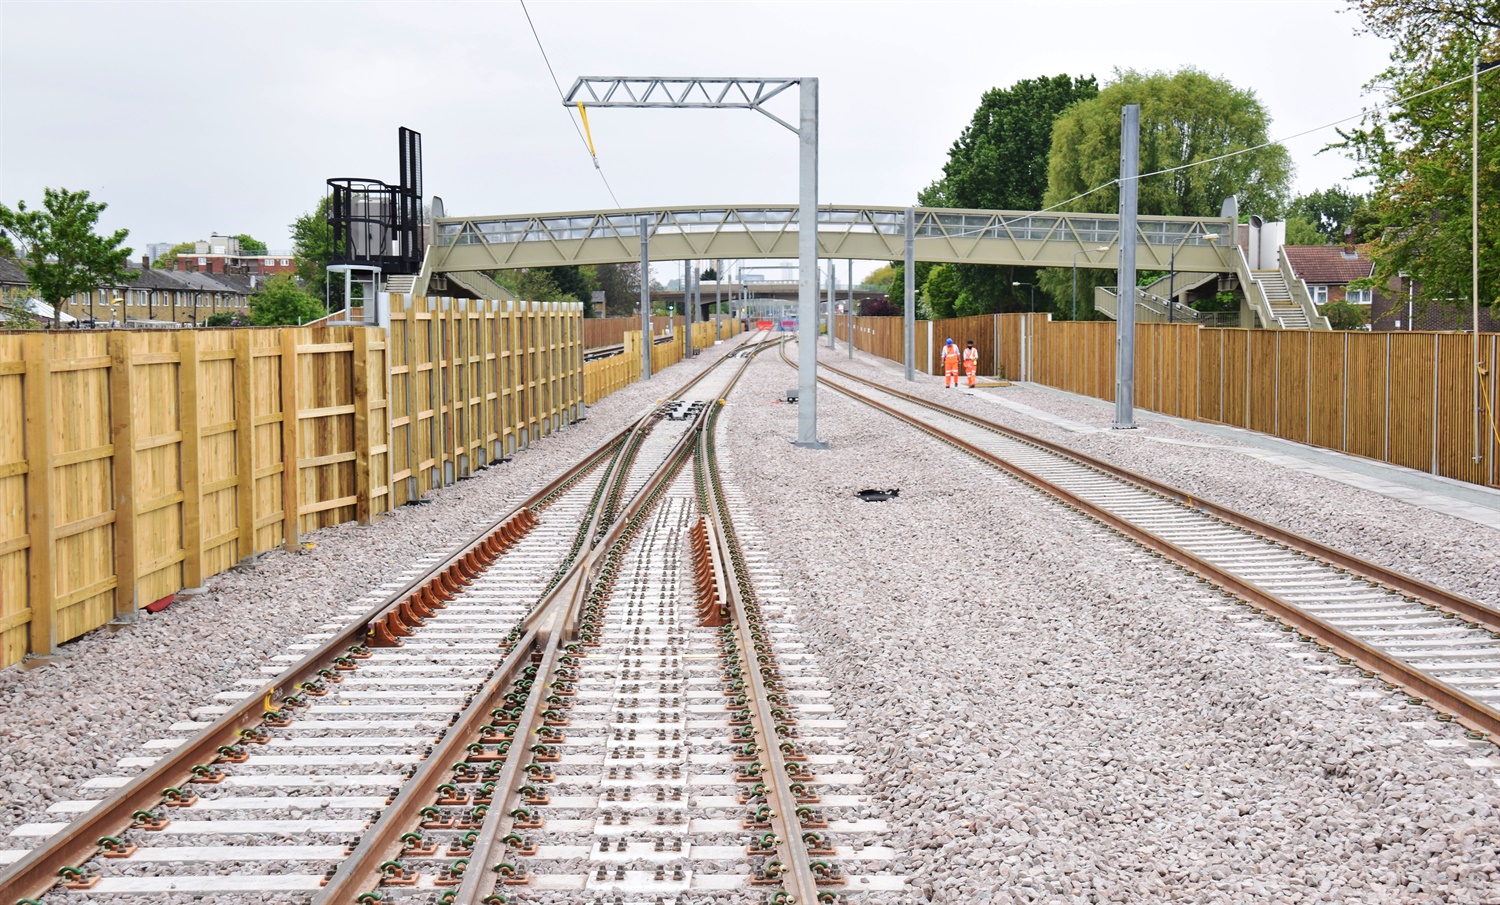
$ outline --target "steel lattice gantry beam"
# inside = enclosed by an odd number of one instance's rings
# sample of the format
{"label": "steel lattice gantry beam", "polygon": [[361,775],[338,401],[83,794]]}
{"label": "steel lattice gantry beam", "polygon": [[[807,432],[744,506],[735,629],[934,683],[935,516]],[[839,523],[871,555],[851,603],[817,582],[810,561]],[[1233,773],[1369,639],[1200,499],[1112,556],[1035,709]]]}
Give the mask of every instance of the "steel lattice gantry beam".
{"label": "steel lattice gantry beam", "polygon": [[[433,273],[576,264],[628,263],[639,259],[639,219],[647,219],[653,259],[666,260],[733,258],[792,259],[799,257],[796,205],[567,212],[494,217],[436,218],[431,258]],[[916,208],[916,257],[919,261],[1073,268],[1117,268],[1118,214],[1054,213]],[[1174,250],[1176,272],[1220,273],[1234,271],[1229,218],[1138,217],[1138,268],[1168,270]],[[900,260],[904,255],[903,208],[820,206],[817,213],[818,257],[870,260]]]}
{"label": "steel lattice gantry beam", "polygon": [[[580,77],[564,97],[563,104],[576,104],[582,116],[586,106],[677,109],[745,109],[761,113],[798,136],[798,217],[800,229],[796,256],[799,263],[799,369],[798,436],[793,442],[803,448],[827,448],[817,435],[816,420],[818,386],[816,353],[818,292],[817,249],[819,82],[817,78],[661,77]],[[767,110],[764,104],[796,85],[799,109],[795,126]],[[801,878],[788,887],[796,897],[810,902],[817,890],[797,888],[807,878],[805,853],[795,845],[787,855],[792,867],[790,878]],[[654,226],[641,226],[642,287],[647,283],[649,239],[656,233]],[[647,292],[642,289],[644,307]]]}

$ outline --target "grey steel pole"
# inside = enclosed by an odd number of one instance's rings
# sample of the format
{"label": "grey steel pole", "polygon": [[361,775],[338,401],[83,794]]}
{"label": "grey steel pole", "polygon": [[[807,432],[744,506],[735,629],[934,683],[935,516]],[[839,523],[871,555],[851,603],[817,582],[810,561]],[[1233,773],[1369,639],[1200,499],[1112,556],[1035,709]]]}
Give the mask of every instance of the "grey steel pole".
{"label": "grey steel pole", "polygon": [[851,361],[854,357],[855,304],[854,299],[854,285],[852,277],[853,269],[853,259],[847,259],[848,291],[848,303],[849,307],[847,315],[848,332],[846,338],[848,357]]}
{"label": "grey steel pole", "polygon": [[723,340],[722,329],[721,291],[723,284],[723,259],[717,259],[715,263],[716,282],[715,291],[715,342]]}
{"label": "grey steel pole", "polygon": [[691,281],[689,290],[684,294],[685,310],[684,314],[685,326],[685,345],[686,357],[690,359],[694,353],[692,329],[695,323],[696,311],[696,288],[698,276],[698,270],[696,262],[691,262],[689,266],[691,270]]}
{"label": "grey steel pole", "polygon": [[1480,395],[1482,378],[1479,372],[1480,338],[1479,331],[1479,197],[1478,192],[1479,106],[1479,56],[1476,50],[1473,62],[1471,108],[1472,149],[1471,154],[1471,251],[1472,281],[1471,288],[1473,365],[1475,370],[1471,376],[1474,414],[1473,436],[1474,447],[1473,460],[1476,464],[1482,461],[1481,440],[1483,435],[1481,418]]}
{"label": "grey steel pole", "polygon": [[836,294],[836,276],[833,259],[829,259],[829,277],[827,303],[827,316],[828,346],[830,350],[835,349],[835,316]]}
{"label": "grey steel pole", "polygon": [[818,290],[817,247],[818,141],[818,78],[805,78],[800,81],[799,151],[799,210],[798,214],[799,282],[798,310],[799,368],[798,434],[795,445],[806,448],[827,448],[817,437],[817,376]]}
{"label": "grey steel pole", "polygon": [[904,347],[905,379],[914,382],[915,344],[915,215],[914,208],[909,206],[905,212],[905,229],[904,295],[905,299],[903,328]]}
{"label": "grey steel pole", "polygon": [[640,307],[642,344],[641,349],[641,380],[645,381],[651,379],[651,353],[652,349],[649,262],[649,242],[650,224],[648,216],[638,217],[637,225],[640,239]]}
{"label": "grey steel pole", "polygon": [[1137,206],[1138,195],[1139,105],[1133,104],[1122,107],[1122,137],[1119,206],[1119,226],[1120,244],[1118,277],[1116,419],[1113,427],[1117,429],[1133,429],[1134,355],[1136,284]]}

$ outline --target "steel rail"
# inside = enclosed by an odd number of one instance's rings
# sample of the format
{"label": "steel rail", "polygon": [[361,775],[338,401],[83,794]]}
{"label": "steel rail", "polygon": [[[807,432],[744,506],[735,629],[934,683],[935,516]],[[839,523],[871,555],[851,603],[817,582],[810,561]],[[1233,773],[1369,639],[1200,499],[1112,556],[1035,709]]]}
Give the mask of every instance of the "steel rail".
{"label": "steel rail", "polygon": [[1067,447],[909,393],[887,387],[834,366],[823,365],[840,376],[1026,444],[1034,446],[1138,487],[1187,508],[1202,512],[1226,523],[1348,571],[1369,581],[1471,621],[1493,632],[1500,633],[1500,610],[1394,570],[1365,560],[1312,539],[1186,492],[1159,481]]}
{"label": "steel rail", "polygon": [[[656,491],[663,490],[673,481],[694,446],[710,408],[706,406],[621,513],[574,566],[566,582],[568,605],[547,608],[547,641],[538,677],[550,678],[561,647],[577,638],[577,625],[589,587],[595,587],[611,551],[655,502]],[[546,682],[537,682],[526,702],[513,737],[515,741],[507,752],[491,810],[487,812],[469,856],[471,865],[487,865],[493,860],[502,841],[513,830],[512,803],[519,792],[515,782],[541,719],[543,700],[539,692]],[[480,869],[466,871],[451,905],[478,905],[494,891],[494,878],[487,870]],[[622,485],[629,478],[628,471],[617,476]],[[730,383],[730,387],[749,361],[745,361]]]}
{"label": "steel rail", "polygon": [[[542,719],[544,689],[561,655],[560,649],[572,636],[587,588],[594,582],[601,554],[625,531],[652,497],[652,491],[669,483],[690,447],[694,431],[687,430],[611,525],[600,526],[603,506],[596,507],[580,529],[579,541],[588,541],[539,604],[520,622],[526,644],[518,644],[505,659],[505,677],[487,684],[483,699],[472,702],[444,735],[445,752],[460,750],[474,738],[492,710],[495,699],[527,661],[540,657],[540,664],[497,778],[496,790],[468,857],[472,865],[488,865],[500,840],[510,834],[514,820],[510,815],[527,750]],[[390,805],[312,902],[319,905],[353,901],[377,883],[381,865],[397,848],[397,841],[415,824],[414,818],[434,797],[450,764],[447,756],[424,760],[424,770],[404,783],[397,801]],[[626,453],[632,439],[641,439],[660,418],[655,407],[622,433],[618,454],[601,482],[601,497],[622,491],[630,479],[634,457]],[[454,902],[476,902],[490,892],[477,892],[488,881],[492,891],[493,880],[484,869],[466,871],[455,894]],[[684,385],[676,395],[684,394],[731,357],[727,355]]]}
{"label": "steel rail", "polygon": [[137,810],[149,810],[164,802],[163,789],[179,784],[197,764],[211,764],[219,759],[219,747],[239,740],[239,732],[265,720],[266,703],[315,678],[351,647],[363,643],[378,624],[416,596],[447,580],[460,581],[463,569],[472,568],[476,551],[504,532],[509,546],[510,524],[596,466],[627,434],[628,428],[619,432],[486,528],[475,533],[457,552],[410,581],[260,688],[104,800],[24,856],[0,876],[0,902],[37,897],[60,881],[56,871],[88,861],[101,851],[97,839],[116,834]]}
{"label": "steel rail", "polygon": [[532,628],[526,632],[468,703],[410,777],[403,783],[401,791],[364,832],[358,844],[314,897],[313,903],[353,902],[379,872],[378,866],[384,855],[412,825],[419,813],[429,803],[429,797],[413,790],[429,791],[441,784],[454,756],[465,749],[475,726],[484,724],[506,690],[531,660],[539,633]]}
{"label": "steel rail", "polygon": [[[1276,618],[1392,684],[1405,688],[1414,696],[1424,698],[1469,729],[1500,740],[1500,711],[1413,667],[1246,580],[1117,515],[985,449],[846,386],[821,377],[824,385],[908,424],[1005,471],[1136,542],[1174,561],[1178,565]],[[1063,448],[1052,450],[1046,442],[1003,427],[997,432],[1093,467],[1086,458]],[[974,424],[977,420],[933,403],[927,406]],[[883,392],[888,392],[877,384],[855,378]]]}
{"label": "steel rail", "polygon": [[[0,902],[36,898],[59,883],[58,870],[84,863],[100,854],[99,839],[116,834],[137,810],[150,810],[164,802],[163,789],[179,784],[197,764],[212,764],[220,759],[219,747],[238,741],[240,732],[265,720],[265,704],[317,677],[352,646],[360,645],[389,623],[410,624],[413,604],[421,608],[425,600],[447,598],[479,570],[486,555],[501,555],[535,523],[530,511],[590,471],[622,443],[650,414],[618,432],[487,527],[474,533],[455,553],[399,588],[286,670],[235,705],[230,710],[51,837],[0,874]],[[718,363],[683,383],[680,394],[700,382]],[[403,797],[399,792],[393,806]]]}
{"label": "steel rail", "polygon": [[[771,706],[763,675],[753,657],[755,642],[746,607],[740,592],[740,578],[749,578],[738,574],[730,546],[733,533],[728,522],[727,505],[718,482],[712,476],[705,482],[709,500],[706,515],[714,526],[709,535],[714,539],[725,575],[724,587],[725,599],[738,635],[737,653],[743,673],[750,687],[751,719],[757,743],[770,768],[763,774],[771,816],[772,831],[776,834],[778,854],[788,869],[782,876],[783,884],[798,905],[818,903],[819,890],[803,838],[800,819],[796,816],[797,800],[791,788]],[[698,453],[707,472],[712,475],[718,470],[713,432],[718,422],[715,416],[706,430],[700,432]]]}

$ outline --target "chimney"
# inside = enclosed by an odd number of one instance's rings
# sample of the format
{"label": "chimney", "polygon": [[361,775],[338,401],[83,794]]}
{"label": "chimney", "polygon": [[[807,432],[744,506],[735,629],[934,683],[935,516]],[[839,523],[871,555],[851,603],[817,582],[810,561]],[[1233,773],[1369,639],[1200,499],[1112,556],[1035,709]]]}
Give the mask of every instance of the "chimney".
{"label": "chimney", "polygon": [[1345,230],[1343,235],[1344,239],[1343,256],[1347,259],[1353,259],[1357,258],[1357,253],[1355,245],[1355,235],[1353,227],[1349,226]]}
{"label": "chimney", "polygon": [[151,267],[150,255],[143,255],[141,259],[141,266],[143,271],[149,271]]}

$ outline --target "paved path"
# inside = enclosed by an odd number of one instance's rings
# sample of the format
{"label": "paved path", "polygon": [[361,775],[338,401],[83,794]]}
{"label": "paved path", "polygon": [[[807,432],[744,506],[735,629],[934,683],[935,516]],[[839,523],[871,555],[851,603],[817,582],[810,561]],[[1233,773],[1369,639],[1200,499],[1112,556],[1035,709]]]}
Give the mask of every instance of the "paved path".
{"label": "paved path", "polygon": [[[1249,456],[1291,470],[1311,474],[1500,531],[1500,491],[1407,468],[1287,440],[1240,428],[1200,422],[1136,409],[1137,422],[1164,422],[1200,435],[1203,440],[1183,440],[1143,434],[1144,439],[1155,442],[1229,451]],[[1090,433],[1110,429],[1103,426],[1086,424],[1006,397],[1005,390],[962,390],[967,394],[1070,432]],[[1014,385],[1113,412],[1113,403],[1032,383],[1018,383]],[[857,351],[859,360],[888,368],[899,376],[905,373],[901,364]]]}

